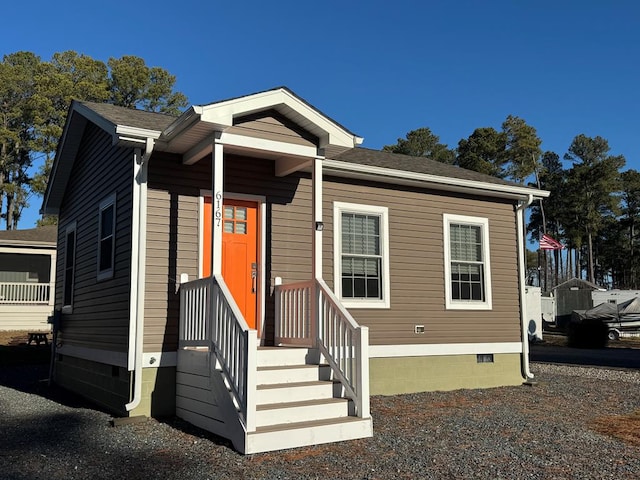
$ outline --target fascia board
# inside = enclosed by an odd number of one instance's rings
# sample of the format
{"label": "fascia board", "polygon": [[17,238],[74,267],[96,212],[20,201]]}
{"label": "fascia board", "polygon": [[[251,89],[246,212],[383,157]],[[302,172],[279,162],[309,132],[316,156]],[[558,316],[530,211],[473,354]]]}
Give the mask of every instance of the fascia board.
{"label": "fascia board", "polygon": [[318,151],[316,147],[293,144],[277,141],[222,132],[219,139],[219,143],[226,145],[240,147],[269,152],[275,152],[286,155],[302,157],[314,158],[318,156]]}
{"label": "fascia board", "polygon": [[195,123],[197,123],[201,119],[203,108],[199,106],[192,106],[166,128],[162,133],[160,139],[169,143],[183,131],[187,129]]}
{"label": "fascia board", "polygon": [[111,122],[100,115],[91,109],[84,105],[78,102],[74,102],[73,107],[73,111],[78,113],[84,117],[89,121],[95,124],[103,130],[113,136],[115,135],[116,131],[117,125]]}
{"label": "fascia board", "polygon": [[439,176],[371,166],[347,163],[328,159],[323,162],[324,173],[333,174],[340,177],[352,178],[425,188],[430,188],[455,192],[486,196],[515,199],[522,199],[531,195],[535,198],[548,198],[551,192],[531,188],[497,184]]}
{"label": "fascia board", "polygon": [[246,115],[282,105],[286,106],[311,122],[327,134],[328,138],[326,142],[330,144],[354,148],[358,143],[362,143],[362,139],[351,134],[317,111],[284,89],[278,89],[222,102],[202,107],[202,120],[219,126],[232,126],[234,117]]}
{"label": "fascia board", "polygon": [[162,133],[159,131],[140,128],[123,125],[117,125],[115,131],[116,135],[120,138],[138,138],[146,141],[147,138],[158,139]]}
{"label": "fascia board", "polygon": [[84,113],[91,113],[91,110],[74,101],[68,114],[67,119],[52,168],[40,211],[41,214],[54,215],[58,215],[63,193],[70,174],[70,169],[78,149],[80,140],[83,134],[87,121],[87,117]]}

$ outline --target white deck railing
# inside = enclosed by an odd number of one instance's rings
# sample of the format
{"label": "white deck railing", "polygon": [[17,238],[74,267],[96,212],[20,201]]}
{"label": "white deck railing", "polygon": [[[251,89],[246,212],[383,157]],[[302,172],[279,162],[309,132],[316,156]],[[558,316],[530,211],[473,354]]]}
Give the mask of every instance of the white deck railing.
{"label": "white deck railing", "polygon": [[319,280],[276,286],[276,344],[304,344],[317,347],[331,367],[335,376],[342,384],[346,393],[355,403],[356,413],[359,417],[366,418],[370,417],[369,385],[368,328],[358,324],[331,291],[323,280]]}
{"label": "white deck railing", "polygon": [[220,368],[227,379],[232,394],[241,414],[243,423],[247,432],[255,431],[257,354],[257,332],[249,328],[222,277],[215,276],[186,283],[181,286],[180,348],[192,346],[209,346],[212,368]]}
{"label": "white deck railing", "polygon": [[0,282],[0,304],[49,304],[51,292],[53,288],[51,283],[27,283],[5,282]]}
{"label": "white deck railing", "polygon": [[317,335],[312,331],[311,312],[313,307],[312,303],[314,299],[312,292],[314,281],[308,281],[276,286],[275,292],[276,296],[275,309],[275,345],[294,345],[315,347],[315,339]]}

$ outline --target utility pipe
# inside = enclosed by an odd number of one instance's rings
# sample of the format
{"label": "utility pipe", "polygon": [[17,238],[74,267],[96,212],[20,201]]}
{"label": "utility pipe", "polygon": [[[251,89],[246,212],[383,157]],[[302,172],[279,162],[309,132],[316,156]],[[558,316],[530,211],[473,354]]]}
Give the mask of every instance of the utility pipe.
{"label": "utility pipe", "polygon": [[529,350],[528,331],[526,323],[527,322],[525,308],[526,301],[525,292],[525,271],[526,267],[525,258],[524,225],[524,212],[533,202],[533,195],[529,194],[526,201],[521,202],[516,208],[517,236],[518,264],[519,289],[520,295],[520,309],[522,332],[522,372],[526,380],[534,379],[534,375],[529,371]]}
{"label": "utility pipe", "polygon": [[144,343],[144,305],[145,293],[146,259],[147,209],[147,187],[148,163],[154,148],[154,142],[153,138],[147,138],[145,152],[141,155],[140,149],[136,149],[134,156],[133,213],[132,222],[132,268],[131,277],[130,336],[128,360],[128,368],[134,372],[133,396],[130,402],[125,405],[126,411],[132,411],[140,404],[142,396],[143,347]]}

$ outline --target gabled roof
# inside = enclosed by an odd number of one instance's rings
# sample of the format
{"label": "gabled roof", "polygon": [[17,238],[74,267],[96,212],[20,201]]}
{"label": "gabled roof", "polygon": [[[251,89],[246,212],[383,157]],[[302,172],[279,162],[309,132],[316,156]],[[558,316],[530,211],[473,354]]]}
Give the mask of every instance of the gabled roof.
{"label": "gabled roof", "polygon": [[57,240],[57,225],[49,225],[30,229],[0,231],[0,246],[40,246],[55,247]]}
{"label": "gabled roof", "polygon": [[556,286],[551,290],[564,290],[573,288],[591,290],[598,290],[603,291],[607,289],[586,280],[580,279],[574,277]]}
{"label": "gabled roof", "polygon": [[[309,160],[326,152],[327,157],[324,163],[329,173],[346,177],[366,178],[393,183],[452,190],[484,195],[493,195],[519,198],[546,197],[550,193],[427,159],[361,148],[356,148],[364,139],[354,134],[285,87],[278,88],[198,106],[193,106],[177,118],[167,115],[97,103],[73,101],[71,105],[41,209],[43,213],[57,215],[87,121],[92,122],[112,136],[113,145],[136,146],[144,150],[150,141],[154,142],[156,150],[181,154],[185,163],[194,163],[212,150],[212,135],[222,134],[221,142],[234,148],[245,148],[241,137],[224,131],[234,125],[234,121],[259,112],[276,111],[318,138],[318,149],[300,146],[294,151],[282,143],[272,142],[261,150],[265,158],[284,159],[291,171],[307,168]],[[297,155],[298,160],[290,161]]]}

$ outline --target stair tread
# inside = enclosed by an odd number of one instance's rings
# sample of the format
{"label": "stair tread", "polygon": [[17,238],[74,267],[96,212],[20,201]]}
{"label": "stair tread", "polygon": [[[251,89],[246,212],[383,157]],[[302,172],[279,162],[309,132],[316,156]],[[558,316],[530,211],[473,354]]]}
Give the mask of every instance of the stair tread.
{"label": "stair tread", "polygon": [[300,422],[288,423],[256,427],[255,431],[248,434],[249,435],[253,435],[261,433],[276,431],[302,429],[323,426],[335,425],[349,423],[355,423],[363,421],[371,421],[371,418],[363,418],[352,416],[345,417],[342,417],[318,420]]}
{"label": "stair tread", "polygon": [[255,410],[259,411],[288,408],[295,407],[310,406],[326,404],[332,404],[348,402],[348,399],[340,397],[339,398],[333,397],[331,398],[306,400],[291,402],[274,403],[268,404],[258,405]]}
{"label": "stair tread", "polygon": [[310,347],[298,346],[286,346],[288,347],[280,346],[258,346],[258,350],[267,351],[277,351],[298,350],[310,350]]}
{"label": "stair tread", "polygon": [[257,369],[259,371],[265,371],[286,370],[304,368],[310,368],[327,367],[327,364],[297,364],[293,365],[288,365],[266,366],[258,366]]}
{"label": "stair tread", "polygon": [[308,386],[325,385],[332,385],[340,382],[335,381],[326,380],[316,380],[312,381],[294,382],[287,383],[267,384],[262,384],[256,386],[258,390],[274,389],[281,388],[291,388]]}

